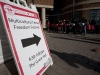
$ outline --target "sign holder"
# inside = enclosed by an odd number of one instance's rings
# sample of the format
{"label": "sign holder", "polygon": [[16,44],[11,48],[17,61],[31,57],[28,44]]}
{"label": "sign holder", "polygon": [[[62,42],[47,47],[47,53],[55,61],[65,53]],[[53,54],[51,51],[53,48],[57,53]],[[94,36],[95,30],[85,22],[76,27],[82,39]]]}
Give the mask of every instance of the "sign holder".
{"label": "sign holder", "polygon": [[7,37],[4,26],[3,19],[1,13],[1,8],[0,10],[0,64],[5,62],[13,58],[11,51],[11,49],[9,45]]}
{"label": "sign holder", "polygon": [[[0,7],[2,15],[4,26],[7,33],[7,34],[12,51],[16,64],[18,71],[20,75],[42,75],[45,70],[51,65],[53,65],[53,63],[52,59],[50,55],[50,53],[46,40],[45,36],[43,32],[42,26],[40,22],[38,14],[35,6],[34,5],[30,5],[32,9],[27,8],[29,7],[19,6],[16,4],[16,7],[14,3],[8,2],[0,1]],[[22,1],[24,0],[20,0]]]}

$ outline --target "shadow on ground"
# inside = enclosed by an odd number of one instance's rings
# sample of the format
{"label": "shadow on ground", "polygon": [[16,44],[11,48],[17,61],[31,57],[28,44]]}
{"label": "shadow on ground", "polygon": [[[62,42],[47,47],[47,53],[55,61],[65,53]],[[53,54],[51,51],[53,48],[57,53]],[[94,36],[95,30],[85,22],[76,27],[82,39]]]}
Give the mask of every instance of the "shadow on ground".
{"label": "shadow on ground", "polygon": [[52,53],[56,55],[61,59],[67,63],[71,66],[78,68],[79,68],[78,65],[74,64],[76,63],[81,65],[89,69],[91,69],[100,73],[100,62],[96,61],[93,60],[87,57],[81,55],[75,54],[71,54],[63,52],[61,53],[62,52],[58,52],[54,50],[50,50],[51,52]]}
{"label": "shadow on ground", "polygon": [[11,60],[4,62],[5,65],[8,70],[9,71],[11,75],[19,75],[14,61],[12,58]]}

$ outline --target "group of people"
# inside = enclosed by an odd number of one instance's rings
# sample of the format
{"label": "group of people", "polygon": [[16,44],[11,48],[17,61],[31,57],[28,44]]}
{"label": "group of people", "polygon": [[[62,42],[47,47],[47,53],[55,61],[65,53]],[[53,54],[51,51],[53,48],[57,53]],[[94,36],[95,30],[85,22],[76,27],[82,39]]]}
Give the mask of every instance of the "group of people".
{"label": "group of people", "polygon": [[60,32],[69,34],[70,29],[70,25],[71,25],[69,20],[63,20],[62,22],[62,20],[58,22],[58,25]]}
{"label": "group of people", "polygon": [[[49,21],[47,23],[48,32],[50,30],[50,27],[52,27],[52,29],[51,30],[55,32],[66,33],[66,34],[69,34],[69,32],[73,33],[73,34],[77,34],[77,33],[84,35],[86,34],[86,32],[89,25],[87,25],[87,20],[85,19],[85,17],[83,17],[80,21],[78,21],[74,19],[74,20],[70,21],[69,20],[61,20],[57,24],[50,24],[50,22]],[[91,24],[91,27],[90,28],[92,27],[92,30],[94,30],[94,24],[90,23]],[[91,30],[91,29],[90,30]]]}
{"label": "group of people", "polygon": [[80,34],[84,34],[85,35],[86,34],[86,30],[87,20],[83,17],[79,22],[75,20],[74,19],[71,23],[73,24],[71,24],[73,33],[76,34],[78,31]]}

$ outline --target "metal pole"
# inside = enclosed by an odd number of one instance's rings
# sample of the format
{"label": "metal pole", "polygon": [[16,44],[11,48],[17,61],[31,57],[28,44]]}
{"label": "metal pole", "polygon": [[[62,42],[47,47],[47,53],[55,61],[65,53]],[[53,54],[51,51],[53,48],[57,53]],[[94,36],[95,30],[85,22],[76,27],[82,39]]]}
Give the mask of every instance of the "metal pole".
{"label": "metal pole", "polygon": [[74,12],[75,0],[73,0],[73,5],[72,16],[73,21],[74,19]]}

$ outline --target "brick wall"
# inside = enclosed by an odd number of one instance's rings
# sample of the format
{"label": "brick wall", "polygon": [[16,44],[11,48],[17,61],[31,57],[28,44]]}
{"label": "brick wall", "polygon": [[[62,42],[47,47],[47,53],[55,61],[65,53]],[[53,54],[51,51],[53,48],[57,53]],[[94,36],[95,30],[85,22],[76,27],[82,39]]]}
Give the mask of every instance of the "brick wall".
{"label": "brick wall", "polygon": [[83,11],[82,12],[82,17],[85,17],[87,19],[87,23],[89,23],[90,14],[90,10],[85,10]]}
{"label": "brick wall", "polygon": [[70,14],[68,13],[62,16],[62,20],[65,20],[63,19],[68,20],[66,19],[70,20]]}
{"label": "brick wall", "polygon": [[[34,4],[47,5],[52,5],[53,7],[54,1],[55,0],[33,0],[34,2],[33,1]],[[30,2],[31,3],[32,0],[27,0],[27,1],[28,6]]]}
{"label": "brick wall", "polygon": [[100,2],[96,3],[86,4],[83,5],[83,8],[95,7],[100,7]]}
{"label": "brick wall", "polygon": [[34,4],[46,5],[53,5],[53,0],[34,0]]}
{"label": "brick wall", "polygon": [[[82,11],[82,17],[85,17],[88,21],[90,17],[90,10],[94,8],[94,7],[97,8],[95,7],[100,7],[100,2],[96,2],[94,3],[87,4],[79,5],[74,7],[74,10],[77,11],[79,11],[77,10]],[[67,12],[71,12],[72,10],[72,6],[63,10],[62,11],[63,13]],[[62,3],[64,4],[63,7],[64,9],[64,6],[71,5],[72,5],[71,2],[70,2],[67,0]],[[84,1],[89,1],[87,0],[75,0],[75,4],[76,3]],[[67,14],[62,15],[65,16]],[[82,8],[84,10],[81,10]],[[67,4],[67,2],[68,2],[68,3]],[[88,8],[90,9],[87,9]],[[80,10],[79,10],[79,9],[80,9]]]}
{"label": "brick wall", "polygon": [[72,0],[63,0],[62,5],[62,7],[65,7],[67,4],[67,6],[73,3]]}
{"label": "brick wall", "polygon": [[[67,4],[67,6],[73,4],[73,0],[63,0],[63,6],[64,8]],[[84,1],[89,1],[87,0],[75,0],[75,4],[76,3]]]}

